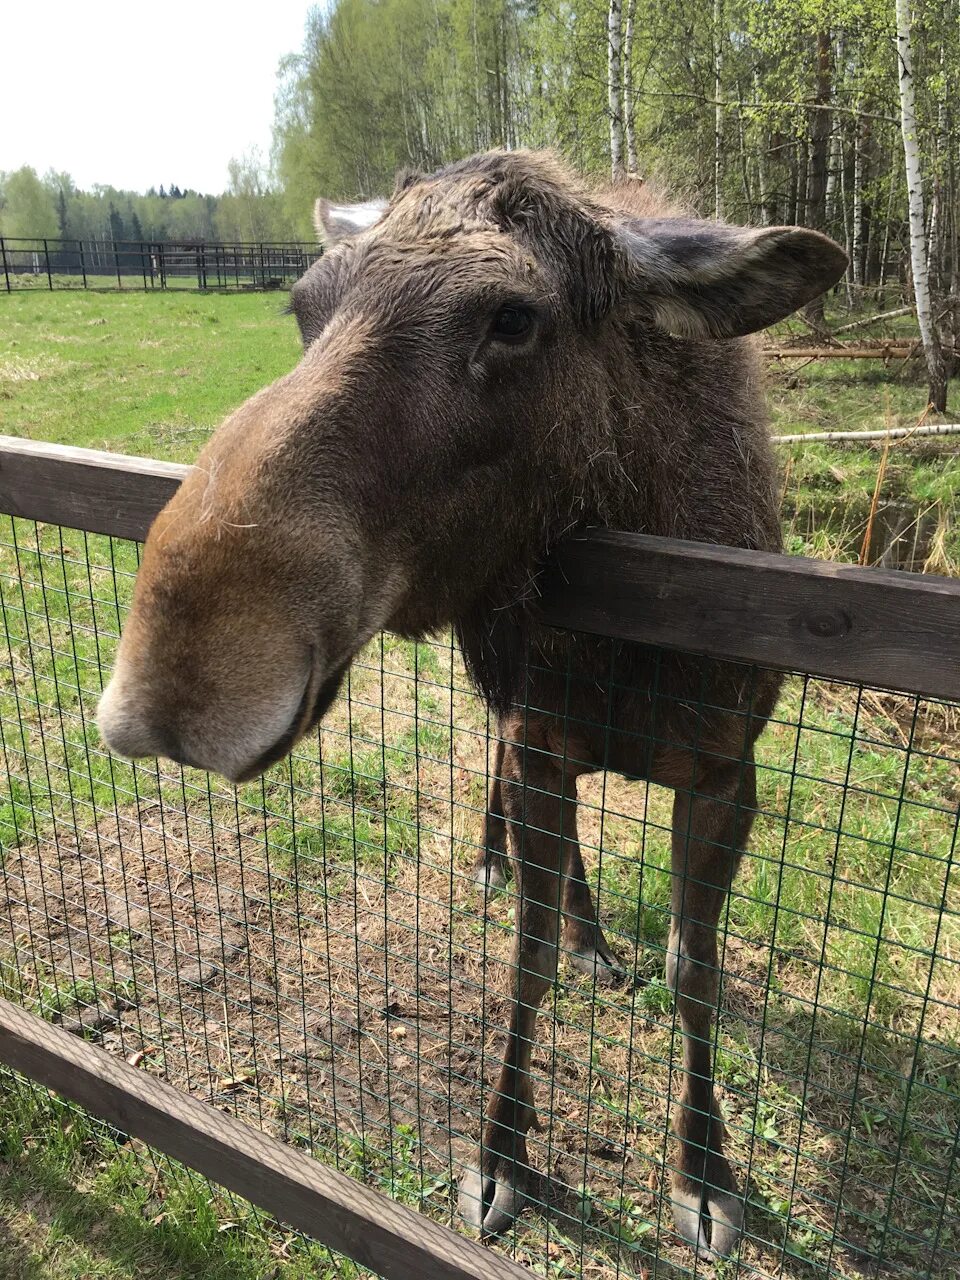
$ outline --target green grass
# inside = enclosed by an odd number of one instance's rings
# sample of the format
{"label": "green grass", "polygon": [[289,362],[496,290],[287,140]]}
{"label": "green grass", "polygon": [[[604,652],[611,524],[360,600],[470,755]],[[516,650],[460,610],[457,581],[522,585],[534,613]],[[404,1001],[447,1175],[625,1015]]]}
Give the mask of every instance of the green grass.
{"label": "green grass", "polygon": [[[942,418],[928,411],[923,361],[895,362],[888,368],[880,361],[829,360],[815,362],[787,361],[767,368],[772,433],[781,435],[822,431],[861,431],[914,426],[921,422],[956,421],[955,409]],[[858,561],[862,552],[883,449],[880,443],[841,446],[816,443],[781,446],[778,453],[782,474],[782,509],[788,551],[829,559]],[[874,564],[882,554],[891,521],[904,526],[903,537],[910,554],[906,567],[948,574],[960,573],[960,438],[893,442],[877,496],[880,515],[866,560]],[[900,333],[915,337],[915,321],[902,316],[885,329],[865,329],[846,338],[885,336]],[[782,326],[794,337],[803,332],[796,320]],[[842,312],[828,318],[838,325],[848,318]],[[954,383],[953,400],[960,394]]]}
{"label": "green grass", "polygon": [[[784,445],[779,450],[782,473],[782,512],[788,551],[837,560],[860,560],[875,490],[879,509],[866,563],[880,562],[896,526],[902,527],[903,555],[894,560],[892,567],[908,567],[952,575],[960,573],[960,446],[954,437],[893,443],[877,490],[882,453],[881,443],[842,447],[824,443]],[[853,362],[835,361],[803,372],[803,388],[773,387],[774,428],[779,434],[819,430],[869,430],[916,425],[925,410],[920,385],[890,384],[888,374],[850,369]]]}
{"label": "green grass", "polygon": [[0,1093],[5,1105],[0,1131],[0,1280],[170,1280],[174,1277],[227,1280],[357,1280],[367,1272],[292,1233],[245,1202],[220,1191],[178,1163],[157,1156],[137,1142],[126,1140],[108,1127],[0,1068]]}
{"label": "green grass", "polygon": [[[857,720],[849,689],[791,683],[759,750],[761,815],[726,921],[730,993],[718,1040],[718,1073],[735,1156],[751,1169],[751,1221],[756,1234],[784,1244],[786,1279],[859,1274],[855,1260],[831,1251],[832,1203],[845,1146],[852,1146],[843,1227],[866,1247],[879,1246],[886,1189],[897,1171],[899,1224],[927,1242],[960,1114],[956,1018],[960,907],[953,875],[957,723],[948,713],[926,708],[909,754],[910,703],[868,695]],[[445,644],[373,641],[321,734],[263,780],[233,791],[195,772],[130,766],[102,754],[92,721],[102,673],[108,671],[138,558],[134,546],[4,518],[0,526],[0,574],[6,642],[0,650],[0,732],[10,786],[0,797],[0,855],[45,864],[54,889],[76,843],[93,875],[121,820],[154,836],[184,877],[175,914],[189,913],[189,889],[244,855],[250,875],[262,874],[272,909],[316,956],[340,936],[361,939],[339,957],[341,994],[382,965],[381,1004],[406,964],[439,965],[451,947],[474,974],[480,949],[506,960],[513,900],[494,899],[486,916],[467,880],[482,822],[485,718],[473,699],[450,690],[466,681]],[[188,460],[223,413],[297,360],[296,328],[272,295],[34,295],[0,299],[0,432]],[[330,1263],[184,1175],[165,1173],[152,1191],[137,1146],[117,1147],[97,1124],[7,1087],[0,1133],[12,1157],[0,1172],[0,1205],[37,1277],[298,1277]],[[657,1128],[677,1039],[662,971],[669,896],[669,794],[611,779],[602,834],[596,812],[601,781],[583,784],[580,833],[611,940],[644,985],[591,1002],[581,983],[563,981],[540,1035],[560,1052],[558,1123],[584,1123],[583,1097],[596,1098],[592,1124],[628,1134],[638,1186],[663,1160]],[[390,1137],[332,1126],[330,1080],[356,1060],[388,1061],[399,1084],[431,1064],[378,1013],[376,1027],[313,1070],[310,1095],[301,1074],[273,1083],[271,1059],[256,1058],[257,1120],[443,1218],[451,1207],[446,1150],[423,1139],[408,1109]],[[602,1170],[574,1177],[583,1144],[574,1124],[563,1156],[582,1220],[549,1228],[554,1253],[543,1259],[544,1218],[529,1214],[515,1244],[535,1271],[571,1275],[585,1249],[601,1275],[615,1264],[616,1242],[642,1258],[656,1239],[654,1196],[619,1192]],[[856,559],[876,482],[878,450],[791,449],[784,499],[790,550]],[[923,384],[840,362],[803,370],[792,388],[771,379],[775,430],[913,423],[923,411]],[[80,973],[35,956],[21,933],[24,967],[10,989],[50,1017],[103,995],[136,950],[130,934],[115,929]],[[935,508],[940,568],[956,565],[957,453],[909,447],[892,451],[884,483],[903,503]],[[295,964],[266,954],[259,996],[292,980]],[[207,1007],[212,1042],[226,1017],[240,1036],[247,1010]],[[416,922],[416,938],[377,942],[394,918]],[[192,845],[184,851],[161,821],[190,823]],[[919,1256],[910,1241],[888,1245],[905,1269]],[[118,1224],[106,1236],[96,1228],[109,1204]],[[805,1195],[789,1201],[797,1161]],[[949,907],[931,955],[942,897]],[[458,1005],[449,1035],[471,1011]],[[951,1220],[943,1245],[959,1248]],[[136,892],[136,858],[126,884]]]}
{"label": "green grass", "polygon": [[176,460],[191,460],[210,431],[228,411],[295,365],[301,350],[294,320],[280,314],[286,297],[275,294],[212,295],[169,293],[134,293],[112,294],[31,292],[0,297],[0,433]]}

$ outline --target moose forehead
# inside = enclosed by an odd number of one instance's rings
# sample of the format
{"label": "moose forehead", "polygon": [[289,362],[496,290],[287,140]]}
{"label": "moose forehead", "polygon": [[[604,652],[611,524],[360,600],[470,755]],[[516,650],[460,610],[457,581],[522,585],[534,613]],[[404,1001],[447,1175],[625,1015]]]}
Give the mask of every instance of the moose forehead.
{"label": "moose forehead", "polygon": [[382,311],[389,311],[401,301],[428,303],[431,298],[451,292],[508,297],[512,289],[538,295],[546,285],[541,266],[529,249],[507,232],[490,209],[490,181],[437,179],[422,181],[396,195],[381,220],[326,253],[291,290],[291,308],[303,328],[310,329],[319,321],[325,321],[349,294]]}

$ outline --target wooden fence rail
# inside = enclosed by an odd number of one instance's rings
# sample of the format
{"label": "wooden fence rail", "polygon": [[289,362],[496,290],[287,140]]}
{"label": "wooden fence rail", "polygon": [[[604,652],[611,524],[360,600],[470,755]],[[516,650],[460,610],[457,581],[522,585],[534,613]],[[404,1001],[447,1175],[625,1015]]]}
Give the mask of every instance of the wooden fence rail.
{"label": "wooden fence rail", "polygon": [[125,1132],[144,1141],[291,1225],[389,1280],[529,1280],[528,1270],[315,1160],[308,1155],[160,1081],[123,1060],[0,998],[0,1061],[44,1085]]}
{"label": "wooden fence rail", "polygon": [[[541,611],[549,624],[736,660],[945,698],[960,699],[960,580],[869,568],[599,529],[566,540],[544,577]],[[118,537],[143,540],[152,522],[189,470],[186,466],[0,436],[0,512]]]}

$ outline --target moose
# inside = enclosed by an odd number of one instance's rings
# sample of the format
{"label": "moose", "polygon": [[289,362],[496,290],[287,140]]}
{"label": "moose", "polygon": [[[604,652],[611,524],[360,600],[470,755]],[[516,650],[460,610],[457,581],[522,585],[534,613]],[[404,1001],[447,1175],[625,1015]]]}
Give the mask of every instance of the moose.
{"label": "moose", "polygon": [[503,1231],[522,1208],[530,1176],[526,1136],[536,1117],[530,1069],[538,1006],[556,977],[560,950],[599,981],[616,979],[620,968],[597,919],[577,840],[577,779],[603,769],[673,789],[673,904],[665,963],[682,1030],[684,1074],[672,1121],[678,1145],[670,1198],[676,1230],[703,1259],[730,1254],[742,1230],[743,1200],[724,1150],[724,1125],[714,1095],[711,1032],[718,996],[717,922],[750,831],[756,807],[754,746],[778,695],[778,676],[622,643],[613,673],[609,641],[550,629],[537,618],[537,577],[564,534],[596,525],[767,551],[780,548],[776,487],[753,334],[824,293],[844,272],[845,253],[822,234],[795,227],[742,228],[694,218],[646,183],[591,189],[550,152],[494,151],[460,161],[429,175],[402,173],[389,200],[356,207],[317,202],[325,253],[290,291],[304,352],[297,366],[226,418],[148,534],[132,606],[97,717],[107,747],[126,757],[162,755],[242,782],[286,755],[326,714],[357,651],[381,629],[420,639],[452,624],[472,679],[498,719],[500,746],[479,878],[497,882],[507,828],[519,894],[509,1030],[475,1165],[460,1178],[460,1212],[486,1235]]}

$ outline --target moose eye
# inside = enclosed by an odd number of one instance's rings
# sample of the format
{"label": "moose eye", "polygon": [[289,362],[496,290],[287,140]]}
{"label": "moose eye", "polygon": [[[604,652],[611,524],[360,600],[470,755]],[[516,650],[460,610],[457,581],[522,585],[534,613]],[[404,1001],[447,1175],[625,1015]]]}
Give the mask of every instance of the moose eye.
{"label": "moose eye", "polygon": [[503,306],[497,312],[493,321],[491,333],[496,340],[504,342],[515,342],[523,338],[531,328],[533,318],[530,311],[524,308],[516,306]]}

